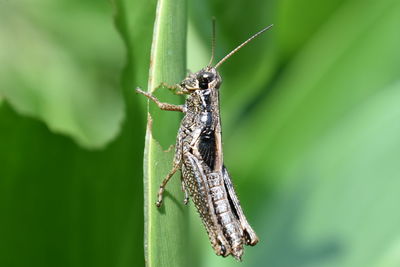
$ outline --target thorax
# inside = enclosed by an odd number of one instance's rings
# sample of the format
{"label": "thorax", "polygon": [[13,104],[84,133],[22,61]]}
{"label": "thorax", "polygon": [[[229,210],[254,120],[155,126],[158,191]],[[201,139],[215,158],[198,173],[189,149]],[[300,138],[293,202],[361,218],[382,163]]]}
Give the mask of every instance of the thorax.
{"label": "thorax", "polygon": [[187,109],[185,117],[183,121],[183,126],[189,127],[192,126],[202,128],[213,128],[213,126],[216,122],[216,119],[219,114],[219,95],[217,89],[206,89],[204,90],[198,90],[191,93],[187,99],[185,104]]}

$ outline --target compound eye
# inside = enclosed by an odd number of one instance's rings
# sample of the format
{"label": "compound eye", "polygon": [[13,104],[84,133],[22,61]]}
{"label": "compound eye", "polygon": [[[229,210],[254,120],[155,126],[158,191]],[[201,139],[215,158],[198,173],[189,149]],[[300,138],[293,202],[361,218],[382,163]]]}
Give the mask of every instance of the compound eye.
{"label": "compound eye", "polygon": [[202,89],[206,89],[208,88],[208,84],[214,80],[215,76],[213,73],[207,72],[203,72],[205,73],[201,73],[197,78],[199,83],[199,87]]}

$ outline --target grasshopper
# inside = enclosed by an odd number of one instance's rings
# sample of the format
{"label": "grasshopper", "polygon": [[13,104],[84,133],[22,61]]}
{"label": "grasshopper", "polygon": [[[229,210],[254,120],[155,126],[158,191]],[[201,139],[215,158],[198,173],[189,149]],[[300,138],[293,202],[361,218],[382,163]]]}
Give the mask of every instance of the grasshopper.
{"label": "grasshopper", "polygon": [[177,170],[181,170],[181,177],[182,189],[186,195],[183,203],[187,204],[190,196],[195,205],[208,234],[212,246],[216,254],[224,257],[231,255],[240,261],[244,250],[244,245],[254,246],[259,240],[256,234],[249,224],[243,212],[232,182],[223,160],[219,95],[219,90],[222,80],[217,68],[227,59],[252,40],[272,27],[273,25],[268,26],[252,36],[224,57],[213,68],[212,63],[214,58],[215,42],[215,21],[213,20],[212,56],[209,64],[199,71],[188,76],[179,84],[172,86],[163,85],[175,90],[175,94],[188,95],[184,105],[175,105],[161,102],[154,96],[137,88],[136,91],[150,99],[162,110],[177,111],[185,113],[178,132],[172,169],[160,185],[156,205],[160,208],[163,198],[163,193],[168,182]]}

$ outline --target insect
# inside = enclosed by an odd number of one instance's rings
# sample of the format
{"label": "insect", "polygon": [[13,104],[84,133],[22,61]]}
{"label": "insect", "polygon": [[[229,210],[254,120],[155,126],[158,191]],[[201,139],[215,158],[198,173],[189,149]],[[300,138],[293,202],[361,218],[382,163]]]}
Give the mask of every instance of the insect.
{"label": "insect", "polygon": [[231,255],[240,261],[244,250],[244,245],[254,246],[259,240],[256,234],[249,224],[241,207],[229,174],[224,164],[223,158],[219,96],[219,89],[222,81],[217,69],[223,62],[252,40],[272,27],[273,25],[268,26],[252,36],[220,60],[215,66],[211,65],[214,59],[215,41],[215,20],[213,20],[212,56],[209,64],[201,70],[186,77],[181,83],[169,88],[175,90],[175,94],[188,95],[184,105],[175,105],[161,102],[154,96],[137,88],[136,91],[156,103],[160,109],[165,110],[182,112],[185,114],[181,122],[177,137],[174,160],[172,169],[160,185],[156,205],[160,208],[163,198],[163,193],[168,182],[177,170],[181,170],[181,177],[182,189],[186,195],[183,203],[187,204],[190,196],[196,207],[208,234],[212,246],[216,254],[224,257]]}

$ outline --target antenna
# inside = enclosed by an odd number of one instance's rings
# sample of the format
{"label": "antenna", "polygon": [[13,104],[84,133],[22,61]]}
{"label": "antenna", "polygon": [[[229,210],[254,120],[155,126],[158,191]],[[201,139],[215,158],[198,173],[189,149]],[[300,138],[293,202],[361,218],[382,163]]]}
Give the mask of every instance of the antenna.
{"label": "antenna", "polygon": [[215,53],[215,41],[216,31],[215,27],[216,21],[215,17],[212,17],[212,38],[211,49],[212,47],[211,52],[211,58],[209,63],[208,66],[212,66],[211,65],[214,59]]}
{"label": "antenna", "polygon": [[233,50],[223,58],[216,64],[214,68],[217,68],[225,61],[235,53],[251,41],[255,38],[257,37],[269,29],[274,25],[272,24],[271,24],[255,34],[248,39]]}

